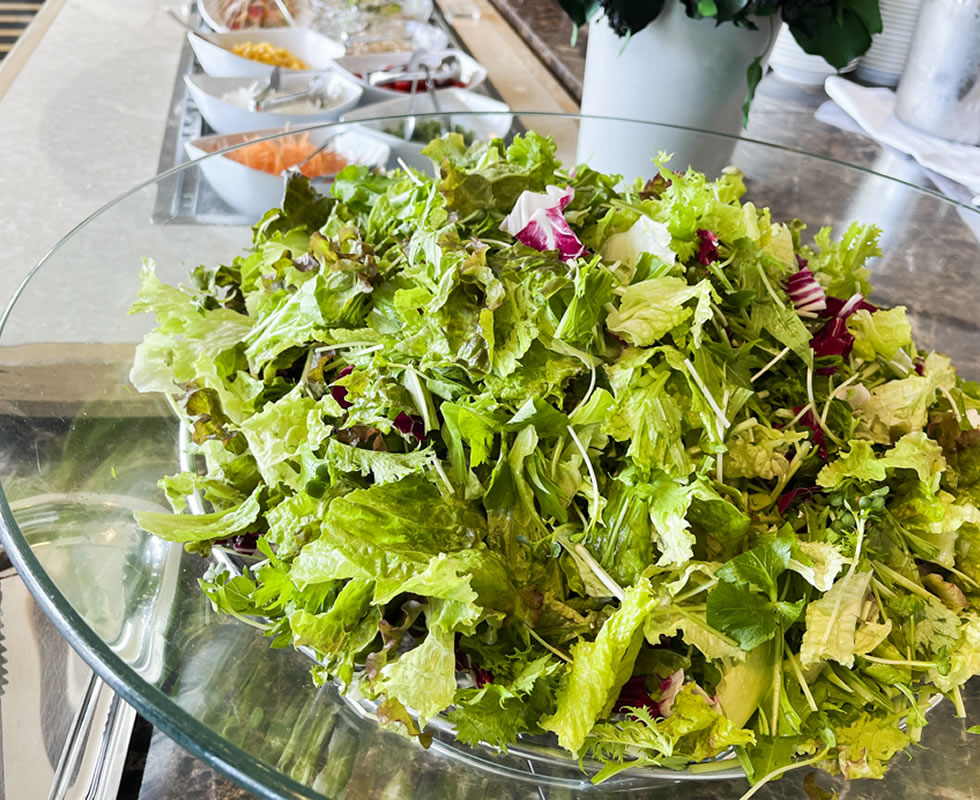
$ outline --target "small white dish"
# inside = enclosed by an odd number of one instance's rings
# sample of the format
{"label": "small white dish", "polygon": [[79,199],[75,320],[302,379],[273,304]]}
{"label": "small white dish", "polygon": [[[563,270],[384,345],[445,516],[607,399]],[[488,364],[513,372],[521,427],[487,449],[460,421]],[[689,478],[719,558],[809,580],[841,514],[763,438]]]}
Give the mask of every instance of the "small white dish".
{"label": "small white dish", "polygon": [[[412,58],[413,52],[394,52],[386,53],[349,56],[335,58],[336,69],[352,78],[364,89],[363,104],[371,104],[406,96],[408,93],[381,86],[371,86],[366,79],[367,74],[390,67],[407,65]],[[434,60],[441,59],[444,55],[451,53],[458,57],[461,65],[461,74],[460,81],[465,86],[456,88],[475,89],[487,78],[487,70],[467,54],[457,50],[433,51]],[[424,94],[424,86],[420,84],[418,95]]]}
{"label": "small white dish", "polygon": [[311,80],[316,76],[326,81],[327,93],[337,101],[321,110],[304,113],[269,111],[252,111],[238,103],[226,98],[229,94],[246,90],[259,79],[236,77],[216,77],[200,74],[191,74],[183,76],[186,86],[203,118],[216,133],[225,134],[276,128],[296,128],[338,120],[342,114],[356,106],[362,95],[363,89],[349,78],[337,72],[329,71],[315,75],[308,73],[283,75],[280,93],[299,92],[308,88]]}
{"label": "small white dish", "polygon": [[[201,158],[218,151],[250,140],[284,132],[280,130],[266,130],[252,133],[221,134],[198,138],[185,142],[185,152],[192,161],[201,157],[200,167],[205,177],[216,192],[229,206],[256,222],[270,209],[278,206],[282,200],[284,182],[282,176],[255,169],[224,155]],[[386,166],[390,155],[389,145],[369,131],[346,128],[339,132],[334,127],[321,127],[295,134],[308,136],[313,149],[331,141],[329,149],[343,156],[348,163],[379,167]],[[334,175],[318,176],[330,180]]]}
{"label": "small white dish", "polygon": [[[423,50],[446,50],[449,46],[448,36],[444,31],[431,24],[417,20],[377,15],[368,21],[364,29],[350,35],[344,40],[347,48],[347,55],[375,55],[395,52]],[[400,47],[391,47],[400,43],[404,44]]]}
{"label": "small white dish", "polygon": [[[404,0],[398,4],[398,16],[405,18],[427,21],[432,15],[433,9],[433,0]],[[390,0],[360,0],[357,4],[357,8],[361,13],[376,16],[387,16],[391,15],[390,9],[392,5]],[[324,0],[313,0],[318,5],[325,5]]]}
{"label": "small white dish", "polygon": [[[393,155],[419,171],[432,174],[435,165],[421,153],[427,142],[407,141],[395,133],[387,131],[397,122],[370,122],[381,117],[416,114],[430,114],[436,111],[432,97],[427,93],[420,93],[413,98],[404,96],[372,105],[359,107],[341,117],[346,122],[358,122],[390,146]],[[507,104],[468,90],[451,88],[436,90],[435,95],[451,129],[457,125],[473,133],[477,140],[505,136],[511,126],[513,116]],[[458,112],[482,112],[476,114]]]}
{"label": "small white dish", "polygon": [[[216,32],[227,32],[233,30],[249,30],[256,31],[262,29],[253,25],[233,27],[229,26],[226,14],[222,13],[223,0],[197,0],[197,6],[203,20]],[[296,8],[294,19],[296,27],[309,27],[313,21],[313,8],[309,0],[297,0],[295,4]],[[281,24],[286,25],[284,20]]]}
{"label": "small white dish", "polygon": [[[214,34],[217,44],[213,44],[190,32],[186,35],[196,56],[206,74],[218,77],[265,77],[272,73],[273,66],[234,54],[231,50],[233,46],[247,42],[268,42],[278,48],[284,48],[311,67],[309,71],[322,71],[332,67],[336,58],[343,56],[346,51],[343,44],[309,29],[293,28],[269,28],[237,31]],[[287,70],[286,73],[305,72],[301,70]]]}

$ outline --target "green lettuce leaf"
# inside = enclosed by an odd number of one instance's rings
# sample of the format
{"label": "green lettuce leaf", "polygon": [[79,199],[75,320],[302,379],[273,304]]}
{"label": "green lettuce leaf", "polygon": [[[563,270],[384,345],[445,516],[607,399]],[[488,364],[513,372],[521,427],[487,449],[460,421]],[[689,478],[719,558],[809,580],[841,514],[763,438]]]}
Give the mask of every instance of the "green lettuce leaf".
{"label": "green lettuce leaf", "polygon": [[756,424],[738,433],[727,441],[728,451],[724,456],[723,468],[726,479],[743,478],[760,478],[764,480],[780,479],[787,473],[792,455],[791,450],[801,442],[807,440],[807,431],[778,430],[762,425]]}
{"label": "green lettuce leaf", "polygon": [[319,614],[313,614],[304,609],[298,609],[290,615],[289,624],[293,634],[294,644],[312,647],[321,656],[339,653],[347,640],[350,633],[370,608],[374,590],[373,580],[352,579],[341,589],[329,610]]}
{"label": "green lettuce leaf", "polygon": [[168,541],[182,543],[206,542],[223,539],[243,532],[255,523],[261,511],[261,497],[264,490],[260,487],[241,503],[225,510],[202,514],[172,514],[157,512],[134,512],[134,518],[141,529]]}
{"label": "green lettuce leaf", "polygon": [[803,541],[796,544],[798,552],[794,551],[794,557],[788,562],[787,567],[803,577],[809,583],[822,592],[826,592],[830,590],[836,577],[846,562],[845,558],[841,552],[831,544],[826,542],[811,542]]}
{"label": "green lettuce leaf", "polygon": [[296,471],[292,469],[278,469],[286,460],[294,458],[302,444],[316,449],[327,437],[333,429],[323,420],[324,410],[323,404],[310,398],[300,386],[274,403],[268,403],[262,410],[240,423],[240,429],[248,442],[250,451],[263,478],[271,487],[283,480],[289,482],[295,479]]}
{"label": "green lettuce leaf", "polygon": [[852,223],[839,242],[834,243],[831,238],[831,229],[827,227],[821,228],[814,238],[818,251],[806,248],[804,253],[808,260],[808,266],[829,295],[846,299],[859,292],[866,296],[872,291],[868,280],[870,273],[865,265],[870,258],[881,255],[879,244],[880,230],[874,225],[863,226],[858,223]]}
{"label": "green lettuce leaf", "polygon": [[906,315],[906,310],[904,305],[889,309],[880,309],[872,313],[864,309],[858,310],[847,319],[847,326],[854,339],[853,353],[857,356],[870,361],[879,356],[887,360],[894,359],[898,351],[911,345],[911,328]]}
{"label": "green lettuce leaf", "polygon": [[337,476],[355,474],[364,476],[371,475],[378,485],[394,483],[414,474],[424,474],[432,468],[436,461],[435,452],[429,447],[405,453],[369,450],[344,444],[332,438],[327,444],[324,460],[333,474]]}
{"label": "green lettuce leaf", "polygon": [[137,348],[129,380],[140,392],[178,393],[181,386],[193,381],[201,370],[214,374],[214,363],[223,352],[233,347],[248,336],[253,325],[252,318],[226,308],[207,310],[198,308],[191,293],[163,283],[156,275],[153,261],[145,261],[141,271],[142,285],[137,299],[130,308],[130,313],[151,312],[157,317],[158,326]]}
{"label": "green lettuce leaf", "polygon": [[861,647],[857,637],[859,625],[864,624],[861,615],[872,576],[872,572],[866,571],[846,575],[837,581],[820,599],[811,601],[806,608],[806,626],[800,652],[800,659],[804,669],[825,660],[833,660],[847,667],[853,666],[855,655],[869,650]]}
{"label": "green lettuce leaf", "polygon": [[454,699],[454,707],[448,718],[456,727],[457,740],[476,746],[480,742],[500,747],[506,751],[507,745],[513,743],[517,734],[537,729],[537,716],[553,702],[554,685],[563,669],[561,663],[549,654],[524,662],[513,677],[494,673],[493,680],[480,688],[458,690]]}
{"label": "green lettuce leaf", "polygon": [[[619,307],[607,317],[606,327],[634,346],[650,346],[690,319],[688,327],[694,346],[700,346],[703,325],[711,317],[711,284],[706,279],[691,287],[684,279],[672,277],[660,277],[630,285],[621,299]],[[683,305],[692,300],[696,301],[693,309]]]}
{"label": "green lettuce leaf", "polygon": [[865,713],[854,722],[836,731],[838,762],[843,776],[848,780],[858,778],[882,778],[887,764],[894,755],[908,745],[911,740],[908,734],[899,727],[894,717],[874,717]]}
{"label": "green lettuce leaf", "polygon": [[921,481],[931,487],[933,492],[937,489],[946,464],[940,445],[921,431],[915,431],[904,435],[886,452],[879,458],[875,453],[870,442],[863,440],[853,440],[849,442],[849,450],[822,468],[816,482],[824,488],[833,488],[848,478],[869,482],[881,482],[886,479],[888,470],[899,469],[914,470]]}
{"label": "green lettuce leaf", "polygon": [[565,682],[558,692],[556,713],[541,719],[540,726],[558,735],[560,745],[571,752],[579,753],[597,720],[609,713],[622,686],[631,675],[635,659],[643,639],[642,626],[644,618],[656,602],[648,581],[642,581],[628,589],[620,607],[603,625],[594,641],[581,641],[572,647],[572,663]]}
{"label": "green lettuce leaf", "polygon": [[942,389],[949,391],[955,387],[955,375],[948,358],[931,352],[925,359],[924,374],[889,381],[871,390],[869,398],[857,407],[860,418],[858,432],[878,442],[887,444],[903,435],[924,429],[928,420],[928,410],[936,401],[938,392]]}
{"label": "green lettuce leaf", "polygon": [[428,633],[422,643],[384,666],[377,688],[391,698],[396,699],[418,714],[421,724],[445,709],[452,703],[456,690],[454,634],[439,626],[430,626]]}

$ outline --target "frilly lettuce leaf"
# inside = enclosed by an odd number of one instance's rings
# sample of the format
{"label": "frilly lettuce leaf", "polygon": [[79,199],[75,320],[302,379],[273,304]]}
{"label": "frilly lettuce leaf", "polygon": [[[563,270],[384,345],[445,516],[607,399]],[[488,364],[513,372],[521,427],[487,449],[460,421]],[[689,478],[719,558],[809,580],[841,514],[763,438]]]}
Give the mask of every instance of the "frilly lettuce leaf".
{"label": "frilly lettuce leaf", "polygon": [[690,524],[687,518],[687,511],[692,501],[694,488],[693,484],[683,485],[678,483],[665,474],[661,472],[643,486],[643,493],[648,496],[650,517],[653,529],[654,541],[662,554],[656,563],[661,566],[680,565],[690,560],[693,556],[694,535],[690,532]]}
{"label": "frilly lettuce leaf", "polygon": [[964,625],[960,626],[958,638],[950,653],[950,669],[941,671],[937,668],[931,669],[929,673],[930,680],[942,691],[950,691],[961,685],[974,676],[980,673],[980,621],[975,614],[971,614]]}
{"label": "frilly lettuce leaf", "polygon": [[860,648],[860,644],[869,645],[873,637],[858,639],[858,628],[865,622],[861,616],[872,573],[865,571],[846,575],[834,583],[830,590],[817,600],[812,600],[806,607],[806,626],[800,652],[800,659],[804,669],[825,660],[833,660],[847,667],[853,666],[855,654],[869,650]]}
{"label": "frilly lettuce leaf", "polygon": [[391,698],[397,699],[408,708],[418,713],[421,724],[449,706],[453,700],[456,690],[454,634],[440,626],[430,626],[427,634],[422,643],[385,665],[376,688]]}
{"label": "frilly lettuce leaf", "polygon": [[323,656],[338,653],[347,641],[350,633],[366,613],[371,605],[374,589],[374,582],[368,579],[352,579],[347,582],[338,594],[329,610],[319,614],[314,614],[302,608],[296,610],[290,615],[289,622],[295,644],[309,646]]}
{"label": "frilly lettuce leaf", "polygon": [[885,717],[874,717],[865,713],[851,724],[836,731],[837,747],[837,764],[842,774],[846,779],[883,777],[888,761],[899,751],[906,747],[910,741],[910,736],[898,726],[897,719],[891,716]]}
{"label": "frilly lettuce leaf", "polygon": [[662,610],[654,610],[644,623],[644,634],[648,642],[655,646],[659,645],[661,635],[671,638],[678,634],[682,635],[684,642],[694,646],[709,659],[728,659],[737,661],[745,658],[745,651],[734,645],[707,624],[678,613],[668,607]]}
{"label": "frilly lettuce leaf", "polygon": [[199,309],[190,293],[164,283],[156,275],[154,262],[145,260],[141,272],[142,285],[137,299],[130,308],[130,313],[151,312],[156,315],[158,327],[138,345],[129,380],[141,392],[177,393],[182,385],[194,381],[200,369],[213,372],[214,362],[220,354],[236,345],[248,335],[253,325],[252,319],[233,310],[221,307],[211,310]]}
{"label": "frilly lettuce leaf", "polygon": [[413,474],[423,474],[433,467],[437,457],[431,447],[427,447],[404,453],[368,450],[347,445],[332,439],[327,443],[324,461],[337,476],[348,474],[372,475],[377,485],[396,482]]}
{"label": "frilly lettuce leaf", "polygon": [[522,665],[513,677],[495,674],[492,681],[479,688],[457,690],[454,700],[454,707],[448,718],[456,727],[457,738],[464,743],[476,745],[482,742],[505,749],[519,733],[537,729],[537,715],[552,702],[556,683],[563,670],[563,665],[549,653]]}
{"label": "frilly lettuce leaf", "polygon": [[692,470],[690,458],[683,444],[684,420],[680,403],[664,389],[670,377],[670,370],[664,365],[652,368],[646,364],[650,357],[649,351],[632,350],[624,353],[615,365],[607,369],[616,404],[605,423],[603,430],[618,441],[629,441],[628,454],[638,465],[650,469],[660,469],[675,477],[686,477]]}
{"label": "frilly lettuce leaf", "polygon": [[837,548],[826,542],[805,542],[797,543],[800,558],[793,557],[789,561],[787,567],[800,575],[809,583],[822,592],[826,592],[830,590],[836,577],[846,562],[845,558]]}
{"label": "frilly lettuce leaf", "polygon": [[288,468],[284,471],[276,468],[295,455],[301,445],[306,444],[313,448],[318,447],[333,430],[323,419],[323,406],[304,392],[302,387],[297,387],[276,402],[266,404],[262,410],[243,421],[239,427],[249,444],[249,448],[265,481],[271,486],[276,486],[282,480],[288,482],[295,477],[296,471]]}
{"label": "frilly lettuce leaf", "polygon": [[923,430],[928,420],[928,410],[936,401],[938,392],[943,389],[949,391],[955,387],[955,373],[948,358],[932,352],[926,357],[922,375],[911,375],[902,379],[891,380],[871,390],[870,397],[857,408],[860,419],[858,433],[878,442],[887,444],[905,434]]}
{"label": "frilly lettuce leaf", "polygon": [[881,255],[879,244],[880,230],[874,225],[863,226],[858,223],[852,223],[838,243],[831,240],[832,230],[828,227],[821,228],[813,239],[818,250],[804,249],[804,254],[808,261],[808,266],[829,295],[846,299],[858,292],[866,296],[870,294],[869,271],[865,265],[870,258]]}
{"label": "frilly lettuce leaf", "polygon": [[883,481],[887,474],[885,464],[877,458],[871,443],[865,440],[853,440],[849,443],[849,450],[845,453],[840,453],[838,458],[821,469],[817,479],[818,485],[825,488],[832,488],[848,478],[854,478],[861,481]]}
{"label": "frilly lettuce leaf", "polygon": [[777,430],[764,425],[756,424],[738,433],[727,441],[728,450],[724,457],[724,473],[726,478],[760,478],[766,480],[778,479],[786,474],[793,448],[808,437],[807,431]]}
{"label": "frilly lettuce leaf", "polygon": [[677,694],[671,707],[671,715],[660,726],[662,731],[677,743],[676,748],[694,761],[703,760],[720,745],[725,747],[749,744],[755,741],[753,733],[735,726],[722,714],[711,706],[710,698],[693,683],[687,683]]}
{"label": "frilly lettuce leaf", "polygon": [[[692,286],[680,278],[667,276],[651,279],[630,285],[623,296],[617,310],[609,314],[606,320],[606,327],[635,346],[650,346],[690,319],[689,330],[695,347],[700,344],[702,327],[711,315],[711,284],[705,279]],[[696,301],[694,308],[688,308],[684,304],[692,300]]]}
{"label": "frilly lettuce leaf", "polygon": [[854,339],[853,353],[857,356],[870,361],[879,356],[887,360],[894,359],[898,351],[911,345],[911,328],[906,315],[906,310],[903,305],[889,309],[880,309],[872,313],[864,309],[858,310],[847,319],[847,326]]}

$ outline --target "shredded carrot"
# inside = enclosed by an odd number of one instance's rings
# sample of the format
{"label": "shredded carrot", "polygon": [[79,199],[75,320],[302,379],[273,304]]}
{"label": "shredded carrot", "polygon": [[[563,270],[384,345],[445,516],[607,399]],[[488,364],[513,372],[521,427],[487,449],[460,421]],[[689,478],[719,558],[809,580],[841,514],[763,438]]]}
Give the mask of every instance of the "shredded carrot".
{"label": "shredded carrot", "polygon": [[[310,141],[308,133],[298,133],[252,144],[226,154],[228,158],[252,168],[276,175],[280,174],[285,170],[298,164],[315,150],[316,146]],[[300,171],[308,177],[317,177],[337,173],[347,165],[348,161],[338,153],[329,149],[320,152],[300,167]]]}

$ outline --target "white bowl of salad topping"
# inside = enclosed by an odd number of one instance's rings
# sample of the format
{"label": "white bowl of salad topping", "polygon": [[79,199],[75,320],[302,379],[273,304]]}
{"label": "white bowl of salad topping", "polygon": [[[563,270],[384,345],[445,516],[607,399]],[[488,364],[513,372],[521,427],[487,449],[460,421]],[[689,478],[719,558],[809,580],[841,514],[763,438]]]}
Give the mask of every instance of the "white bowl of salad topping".
{"label": "white bowl of salad topping", "polygon": [[[267,210],[281,202],[284,186],[282,173],[312,155],[299,170],[312,179],[331,179],[348,164],[382,167],[388,163],[390,147],[369,131],[349,130],[342,132],[328,128],[316,128],[264,141],[262,138],[284,133],[281,129],[201,137],[184,143],[188,158],[195,159],[254,140],[254,144],[215,157],[203,159],[200,166],[206,178],[219,196],[232,208],[256,222]],[[327,148],[315,155],[311,154],[327,142]]]}
{"label": "white bowl of salad topping", "polygon": [[[400,71],[407,67],[413,56],[412,52],[398,52],[343,56],[335,59],[336,70],[351,76],[364,90],[363,103],[369,104],[406,96],[411,92],[411,81],[404,81],[384,85],[372,86],[368,81],[368,77],[371,73],[388,70],[394,68]],[[433,66],[437,65],[442,57],[451,54],[459,59],[461,70],[459,79],[447,85],[437,84],[437,88],[449,88],[476,89],[487,77],[487,69],[466,53],[458,50],[447,50],[443,51],[432,51]],[[420,81],[417,88],[417,94],[425,94],[425,84]]]}
{"label": "white bowl of salad topping", "polygon": [[[198,0],[198,8],[203,19],[213,30],[220,32],[261,28],[280,27],[288,25],[289,21],[284,18],[275,0]],[[293,16],[296,27],[309,27],[313,20],[313,8],[309,0],[285,0],[285,5]]]}
{"label": "white bowl of salad topping", "polygon": [[[335,59],[344,55],[346,48],[339,42],[309,29],[293,28],[275,28],[271,29],[237,31],[214,34],[215,44],[189,31],[188,40],[205,73],[212,76],[227,77],[267,77],[277,64],[287,70],[299,72],[324,70],[332,67]],[[233,52],[237,48],[242,52],[251,52],[251,57]]]}
{"label": "white bowl of salad topping", "polygon": [[268,110],[250,110],[249,101],[265,83],[260,79],[233,77],[217,77],[200,74],[185,75],[185,84],[203,118],[216,133],[225,134],[272,128],[295,128],[339,119],[340,115],[356,106],[364,90],[352,80],[338,73],[328,71],[314,75],[283,75],[280,90],[269,95],[267,101],[307,90],[313,81],[322,81],[324,103],[320,108],[309,98],[296,100],[288,105],[276,106]]}
{"label": "white bowl of salad topping", "polygon": [[394,155],[403,160],[407,165],[428,173],[433,169],[432,162],[421,152],[428,142],[446,132],[460,133],[468,146],[472,141],[503,137],[509,130],[513,119],[507,104],[476,92],[455,88],[435,90],[439,108],[446,113],[444,119],[432,118],[415,121],[409,141],[404,138],[404,124],[413,124],[409,119],[376,121],[378,117],[397,117],[401,115],[430,114],[436,111],[433,99],[428,93],[418,94],[414,99],[408,96],[399,97],[380,103],[353,109],[342,117],[343,121],[360,122],[389,144]]}

